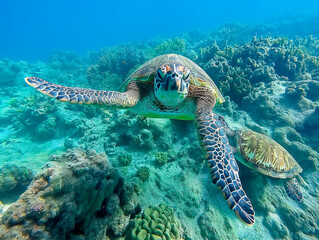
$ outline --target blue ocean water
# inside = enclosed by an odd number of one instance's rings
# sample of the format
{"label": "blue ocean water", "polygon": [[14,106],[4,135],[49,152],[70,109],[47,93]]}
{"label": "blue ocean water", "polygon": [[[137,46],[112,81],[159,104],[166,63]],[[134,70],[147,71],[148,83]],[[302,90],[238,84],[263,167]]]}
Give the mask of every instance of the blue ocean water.
{"label": "blue ocean water", "polygon": [[[188,1],[67,1],[14,0],[0,2],[0,240],[22,239],[155,240],[292,239],[319,239],[319,8],[319,2],[314,0],[296,1]],[[149,67],[139,68],[148,61]]]}
{"label": "blue ocean water", "polygon": [[317,0],[293,1],[284,0],[280,1],[271,0],[267,1],[229,1],[225,2],[208,0],[200,1],[127,1],[123,0],[117,1],[107,1],[99,0],[90,2],[86,1],[49,1],[33,0],[29,1],[16,0],[12,1],[0,1],[0,26],[1,30],[0,47],[0,57],[8,58],[16,60],[45,60],[53,51],[60,50],[73,51],[84,55],[88,50],[95,50],[128,42],[140,42],[156,38],[164,38],[176,36],[186,32],[195,30],[204,31],[210,31],[225,23],[232,22],[244,23],[273,22],[284,20],[289,16],[288,21],[302,14],[311,14],[318,13],[319,8]]}

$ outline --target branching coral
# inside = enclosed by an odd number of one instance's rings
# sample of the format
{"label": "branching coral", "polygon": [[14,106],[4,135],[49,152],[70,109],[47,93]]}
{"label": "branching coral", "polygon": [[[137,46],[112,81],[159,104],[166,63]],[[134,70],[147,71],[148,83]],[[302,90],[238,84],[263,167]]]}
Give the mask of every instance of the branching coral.
{"label": "branching coral", "polygon": [[163,42],[156,46],[154,50],[155,50],[156,55],[158,55],[170,53],[182,54],[184,53],[186,49],[186,44],[187,46],[185,39],[181,38],[174,38]]}
{"label": "branching coral", "polygon": [[98,60],[87,69],[87,80],[91,87],[106,89],[117,90],[124,79],[134,70],[140,65],[146,61],[153,57],[153,51],[150,47],[143,45],[126,44],[116,47],[103,50],[98,56]]}

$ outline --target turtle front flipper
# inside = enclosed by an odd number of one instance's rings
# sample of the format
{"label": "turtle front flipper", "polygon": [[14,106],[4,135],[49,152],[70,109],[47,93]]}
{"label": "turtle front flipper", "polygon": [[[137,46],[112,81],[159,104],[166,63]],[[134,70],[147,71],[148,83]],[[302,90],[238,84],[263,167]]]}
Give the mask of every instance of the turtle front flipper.
{"label": "turtle front flipper", "polygon": [[239,169],[236,162],[228,139],[226,135],[226,131],[224,123],[220,120],[218,115],[214,114],[211,110],[199,111],[196,118],[198,134],[205,154],[205,158],[208,162],[211,172],[214,185],[215,183],[222,193],[231,209],[235,212],[238,217],[248,224],[253,224],[255,220],[255,213],[251,203],[242,187],[238,173]]}
{"label": "turtle front flipper", "polygon": [[[58,100],[63,102],[91,104],[97,104],[111,106],[115,106],[119,108],[127,108],[132,107],[136,105],[139,99],[139,92],[136,86],[133,87],[129,85],[126,92],[106,91],[97,90],[89,89],[74,87],[68,87],[60,85],[54,84],[36,77],[28,77],[24,80],[31,86],[42,93],[52,97]],[[131,85],[135,85],[133,81]]]}

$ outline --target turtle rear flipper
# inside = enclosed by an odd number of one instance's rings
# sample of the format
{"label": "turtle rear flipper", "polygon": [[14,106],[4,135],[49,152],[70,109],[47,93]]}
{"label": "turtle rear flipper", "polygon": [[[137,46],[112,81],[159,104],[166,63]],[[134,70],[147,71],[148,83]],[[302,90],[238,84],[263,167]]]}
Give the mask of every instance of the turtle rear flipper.
{"label": "turtle rear flipper", "polygon": [[132,107],[137,104],[139,97],[138,90],[137,88],[133,89],[128,88],[128,89],[125,93],[114,91],[105,91],[89,89],[74,87],[68,87],[52,83],[36,77],[28,77],[24,79],[29,85],[33,87],[40,92],[56,99],[63,102],[91,104],[97,104],[110,106],[123,107],[123,108]]}
{"label": "turtle rear flipper", "polygon": [[302,195],[301,189],[299,183],[295,177],[293,177],[293,178],[286,182],[286,184],[285,188],[287,193],[293,200],[298,201],[300,202],[303,198],[303,193]]}
{"label": "turtle rear flipper", "polygon": [[198,134],[205,154],[205,158],[208,162],[211,170],[213,181],[222,193],[231,209],[235,212],[238,217],[248,224],[253,224],[255,220],[255,213],[251,203],[243,189],[238,173],[239,169],[236,162],[230,145],[227,137],[224,123],[218,119],[220,118],[210,110],[207,110],[202,112],[197,112],[197,118],[196,116]]}

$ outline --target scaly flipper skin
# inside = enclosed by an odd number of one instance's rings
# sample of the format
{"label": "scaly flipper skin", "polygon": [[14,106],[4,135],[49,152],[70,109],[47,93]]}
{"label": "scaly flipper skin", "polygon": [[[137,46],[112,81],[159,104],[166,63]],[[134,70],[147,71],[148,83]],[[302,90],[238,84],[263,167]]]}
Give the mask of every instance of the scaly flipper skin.
{"label": "scaly flipper skin", "polygon": [[303,199],[303,195],[301,191],[299,183],[295,177],[293,177],[293,178],[286,182],[286,184],[285,188],[288,195],[294,200],[299,202]]}
{"label": "scaly flipper skin", "polygon": [[215,183],[222,193],[231,209],[235,212],[238,217],[248,224],[253,224],[255,220],[255,213],[250,201],[246,195],[241,184],[238,173],[239,169],[236,162],[226,134],[226,128],[223,122],[219,120],[219,116],[215,114],[211,110],[199,111],[198,110],[196,118],[198,134],[205,154],[205,158],[208,162],[211,172],[214,185]]}
{"label": "scaly flipper skin", "polygon": [[67,87],[60,85],[54,84],[36,77],[28,77],[24,80],[31,86],[42,93],[50,96],[60,101],[65,102],[77,103],[92,104],[97,104],[111,106],[115,106],[119,108],[126,108],[135,106],[137,104],[139,97],[138,90],[136,89],[122,93],[114,91],[104,91],[73,87]]}

